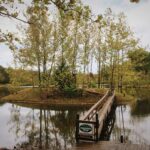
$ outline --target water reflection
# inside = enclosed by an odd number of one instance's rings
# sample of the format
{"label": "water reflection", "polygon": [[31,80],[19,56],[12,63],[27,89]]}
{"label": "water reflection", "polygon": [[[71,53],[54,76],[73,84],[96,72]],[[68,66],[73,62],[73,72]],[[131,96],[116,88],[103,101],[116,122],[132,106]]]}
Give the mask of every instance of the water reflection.
{"label": "water reflection", "polygon": [[76,114],[79,113],[83,113],[79,110],[62,110],[53,111],[55,110],[33,109],[22,109],[22,107],[16,105],[12,105],[9,109],[10,111],[10,115],[8,123],[9,131],[10,132],[14,135],[15,135],[15,139],[17,142],[17,144],[15,144],[15,147],[20,148],[24,148],[28,149],[35,148],[35,147],[39,149],[46,149],[59,150],[66,149],[70,147],[74,144],[75,140],[75,122]]}
{"label": "water reflection", "polygon": [[131,112],[132,116],[140,116],[138,117],[142,116],[144,116],[142,117],[150,115],[150,100],[141,100],[139,101],[138,101],[133,104],[132,103],[132,107]]}
{"label": "water reflection", "polygon": [[125,88],[127,89],[122,90],[129,95],[135,96],[134,97],[138,100],[146,100],[150,101],[150,88]]}
{"label": "water reflection", "polygon": [[[1,103],[0,106],[0,147],[6,147],[11,149],[15,146],[19,149],[23,148],[27,150],[33,148],[39,149],[43,149],[62,150],[70,148],[75,142],[75,121],[77,113],[83,115],[85,111],[83,107],[79,109],[71,108],[72,109],[64,108],[40,108],[42,107],[36,108],[27,108],[13,104],[5,104]],[[117,106],[116,111],[114,108],[114,112],[111,112],[110,119],[106,120],[101,140],[120,140],[120,136],[123,135],[126,142],[138,144],[150,144],[150,127],[149,129],[150,123],[150,103],[149,88],[146,92],[135,89],[129,94],[132,94],[139,98],[139,101],[136,101],[134,104],[125,106]]]}
{"label": "water reflection", "polygon": [[130,95],[134,96],[136,99],[136,100],[133,104],[132,102],[131,109],[132,107],[131,111],[131,115],[135,117],[137,116],[141,117],[140,116],[142,117],[147,116],[150,114],[150,89],[148,88],[126,88],[128,89],[124,89],[124,93],[125,92]]}
{"label": "water reflection", "polygon": [[116,110],[116,121],[114,125],[114,127],[111,136],[111,140],[120,140],[120,136],[123,135],[124,139],[124,142],[128,143],[139,144],[150,144],[150,134],[149,136],[150,131],[149,127],[150,123],[150,116],[145,117],[141,116],[133,116],[131,112],[134,111],[131,109],[133,108],[128,105],[129,106],[118,106]]}

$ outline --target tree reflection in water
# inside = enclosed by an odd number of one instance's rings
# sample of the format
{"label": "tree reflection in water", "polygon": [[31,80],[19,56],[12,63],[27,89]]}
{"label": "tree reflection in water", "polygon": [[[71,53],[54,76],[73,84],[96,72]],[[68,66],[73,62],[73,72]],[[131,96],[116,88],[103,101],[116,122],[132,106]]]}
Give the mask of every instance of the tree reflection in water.
{"label": "tree reflection in water", "polygon": [[136,100],[133,104],[132,102],[131,109],[131,115],[134,117],[140,116],[142,117],[150,115],[150,88],[126,88],[128,89],[124,89],[124,92],[135,97]]}
{"label": "tree reflection in water", "polygon": [[20,107],[18,107],[18,106],[13,104],[10,110],[11,117],[10,118],[10,122],[9,120],[8,124],[12,123],[12,125],[10,129],[8,130],[15,133],[13,134],[17,135],[16,136],[17,139],[20,135],[21,127],[21,123],[22,121],[20,117]]}
{"label": "tree reflection in water", "polygon": [[8,122],[11,126],[10,130],[12,133],[13,131],[16,136],[16,138],[20,138],[24,139],[23,142],[18,143],[15,147],[18,148],[22,148],[29,149],[33,148],[40,149],[48,149],[57,150],[66,149],[70,147],[74,144],[75,140],[75,122],[76,114],[79,113],[81,114],[81,111],[77,110],[61,110],[57,111],[53,110],[45,110],[41,108],[39,110],[37,109],[29,109],[29,111],[28,112],[20,113],[22,108],[16,105],[11,106],[11,114],[10,121]]}
{"label": "tree reflection in water", "polygon": [[145,116],[149,116],[150,114],[150,100],[142,100],[138,101],[132,104],[131,115],[137,117],[135,116],[140,116],[138,117],[142,116],[144,117]]}
{"label": "tree reflection in water", "polygon": [[149,121],[145,122],[143,116],[134,115],[133,116],[132,111],[134,111],[132,107],[124,105],[125,106],[118,106],[116,110],[116,122],[115,122],[113,130],[111,136],[111,140],[115,140],[116,141],[120,140],[120,136],[123,135],[124,139],[124,142],[128,143],[139,144],[149,144],[149,137],[150,137],[148,133],[149,129],[145,127],[150,123]]}
{"label": "tree reflection in water", "polygon": [[[74,136],[75,132],[75,122],[76,114],[79,113],[81,114],[81,111],[72,109],[70,110],[61,110],[51,109],[49,110],[41,108],[39,109],[24,109],[21,107],[16,105],[12,105],[10,111],[10,119],[8,123],[9,131],[14,133],[12,134],[17,136],[15,137],[17,142],[16,147],[23,147],[27,150],[33,147],[37,149],[46,149],[59,150],[66,149],[70,147],[74,144],[75,140]],[[150,139],[149,130],[150,120],[149,122],[150,114],[150,95],[149,97],[150,89],[135,89],[133,90],[129,90],[131,95],[133,95],[139,99],[139,100],[132,105],[124,106],[118,106],[115,113],[114,120],[116,119],[112,132],[112,133],[107,130],[105,130],[108,136],[105,136],[105,140],[110,138],[110,140],[120,140],[120,135],[124,135],[126,142],[130,142],[138,144],[148,143],[149,145]],[[83,110],[83,108],[80,109]],[[113,124],[113,119],[112,122]]]}

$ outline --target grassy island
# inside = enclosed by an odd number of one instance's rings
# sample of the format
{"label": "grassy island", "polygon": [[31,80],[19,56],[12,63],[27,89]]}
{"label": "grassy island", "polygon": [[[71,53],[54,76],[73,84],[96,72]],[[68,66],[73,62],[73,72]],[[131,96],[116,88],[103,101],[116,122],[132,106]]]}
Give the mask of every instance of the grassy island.
{"label": "grassy island", "polygon": [[[65,95],[57,89],[52,89],[48,91],[48,93],[47,95],[44,89],[42,89],[42,93],[39,89],[40,88],[26,88],[24,89],[23,89],[8,95],[1,98],[0,101],[3,102],[20,103],[18,104],[41,106],[80,106],[84,106],[89,107],[96,103],[105,93],[108,90],[106,89],[101,89],[93,88],[85,89],[82,93],[81,95],[71,97],[66,95]],[[117,103],[125,103],[130,101],[133,100],[133,97],[127,95],[119,94],[121,93],[116,93],[116,99]]]}

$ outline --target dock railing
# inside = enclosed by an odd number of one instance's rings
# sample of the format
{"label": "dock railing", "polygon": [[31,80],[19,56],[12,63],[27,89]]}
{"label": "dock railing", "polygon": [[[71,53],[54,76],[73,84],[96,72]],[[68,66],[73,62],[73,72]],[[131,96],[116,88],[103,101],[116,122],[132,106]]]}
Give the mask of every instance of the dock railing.
{"label": "dock railing", "polygon": [[[103,126],[103,122],[107,116],[111,108],[111,106],[113,102],[114,96],[114,92],[110,91],[107,91],[105,95],[95,104],[87,111],[85,115],[80,118],[79,119],[79,115],[77,115],[76,120],[76,141],[79,142],[77,141],[81,140],[98,141],[99,137],[101,131]],[[109,102],[108,100],[109,97]]]}

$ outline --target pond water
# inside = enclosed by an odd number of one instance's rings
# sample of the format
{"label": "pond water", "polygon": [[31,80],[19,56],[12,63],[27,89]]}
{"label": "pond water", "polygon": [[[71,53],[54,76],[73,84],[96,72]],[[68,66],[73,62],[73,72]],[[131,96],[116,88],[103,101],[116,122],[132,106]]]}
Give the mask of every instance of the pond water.
{"label": "pond water", "polygon": [[[4,104],[0,104],[0,147],[6,147],[11,149],[15,147],[30,147],[32,144],[32,147],[40,147],[40,149],[63,150],[72,147],[75,143],[75,119],[77,113],[81,115],[86,111],[84,107],[79,109],[75,108],[68,109],[56,108],[43,109],[29,108],[8,103]],[[108,124],[110,124],[111,128],[110,132],[105,132],[101,138],[103,140],[108,140],[115,141],[120,139],[120,135],[123,135],[125,137],[125,141],[127,142],[139,144],[150,144],[150,100],[148,97],[142,99],[138,94],[139,101],[130,105],[118,106],[112,113],[111,119],[109,119]],[[105,131],[108,129],[103,129]]]}
{"label": "pond water", "polygon": [[[123,136],[126,142],[136,144],[146,144],[150,145],[150,103],[149,106],[149,114],[145,114],[142,112],[141,114],[138,110],[137,112],[138,106],[139,108],[141,104],[137,104],[136,106],[128,106],[130,105],[125,106],[121,106],[117,107],[115,114],[116,114],[116,118],[112,132],[110,138],[110,140],[118,140],[120,139],[120,135],[124,135]],[[143,109],[144,111],[144,106]]]}
{"label": "pond water", "polygon": [[7,103],[0,106],[0,147],[3,147],[12,148],[15,146],[17,147],[22,145],[22,147],[27,147],[31,145],[34,147],[39,147],[39,145],[43,149],[49,148],[53,150],[57,150],[66,149],[70,147],[74,144],[75,140],[74,134],[75,132],[75,121],[76,115],[77,113],[82,114],[84,109],[82,111],[77,109],[63,110],[54,109],[52,108],[48,110],[27,108],[12,104]]}

